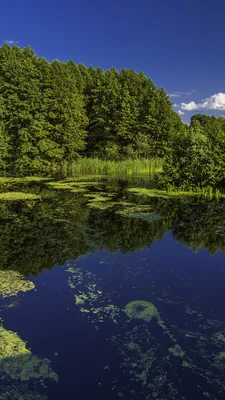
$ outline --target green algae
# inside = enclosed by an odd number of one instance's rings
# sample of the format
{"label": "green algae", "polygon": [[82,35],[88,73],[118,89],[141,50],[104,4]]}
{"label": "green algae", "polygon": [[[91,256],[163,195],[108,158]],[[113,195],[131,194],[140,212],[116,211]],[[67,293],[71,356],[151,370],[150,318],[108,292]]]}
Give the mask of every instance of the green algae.
{"label": "green algae", "polygon": [[102,323],[106,320],[112,320],[113,323],[117,323],[117,319],[119,315],[120,309],[116,305],[112,304],[110,299],[108,299],[99,286],[95,274],[88,272],[83,271],[79,268],[70,268],[66,271],[70,273],[68,283],[74,296],[76,306],[78,306],[81,313],[88,318],[91,322],[96,324],[95,327],[97,331],[99,328],[98,323]]}
{"label": "green algae", "polygon": [[47,396],[43,394],[39,394],[36,390],[30,390],[28,385],[19,383],[20,384],[15,384],[8,386],[4,386],[4,387],[0,393],[0,400],[48,400]]}
{"label": "green algae", "polygon": [[217,358],[221,359],[221,360],[225,359],[225,352],[223,351],[221,352],[220,352]]}
{"label": "green algae", "polygon": [[4,193],[0,193],[0,200],[7,201],[12,201],[23,200],[21,201],[30,200],[36,200],[40,199],[40,196],[31,193],[19,192],[2,192]]}
{"label": "green algae", "polygon": [[99,185],[99,182],[81,181],[72,181],[66,180],[64,181],[56,181],[48,182],[47,185],[50,188],[60,190],[69,190],[73,189],[74,190],[77,188],[83,189],[84,192],[88,187],[95,186]]}
{"label": "green algae", "polygon": [[186,354],[185,353],[177,343],[174,347],[171,347],[168,349],[170,353],[171,353],[176,357],[182,357]]}
{"label": "green algae", "polygon": [[10,271],[0,271],[0,297],[4,298],[13,296],[17,296],[19,292],[26,292],[31,290],[35,288],[35,286],[33,282],[24,279],[22,275],[16,271],[8,270]]}
{"label": "green algae", "polygon": [[113,207],[118,203],[111,201],[113,194],[101,192],[96,192],[98,193],[88,193],[83,196],[88,198],[88,201],[87,206],[91,208],[99,209],[100,210],[105,210]]}
{"label": "green algae", "polygon": [[219,332],[215,334],[215,338],[219,341],[225,343],[225,337],[223,332]]}
{"label": "green algae", "polygon": [[192,367],[190,363],[186,361],[182,361],[182,366],[186,368],[191,368]]}
{"label": "green algae", "polygon": [[126,305],[124,311],[129,318],[136,318],[144,320],[146,322],[150,322],[154,316],[157,320],[161,320],[160,319],[159,313],[156,307],[150,302],[141,300],[136,300],[138,301],[132,301]]}
{"label": "green algae", "polygon": [[81,188],[74,188],[70,190],[70,193],[84,193],[86,190],[87,189]]}
{"label": "green algae", "polygon": [[27,381],[31,379],[51,379],[57,381],[58,378],[56,374],[52,369],[50,365],[50,361],[46,359],[33,355],[30,350],[26,347],[26,343],[14,332],[7,330],[2,326],[0,326],[0,368],[4,377],[8,376],[14,380]]}

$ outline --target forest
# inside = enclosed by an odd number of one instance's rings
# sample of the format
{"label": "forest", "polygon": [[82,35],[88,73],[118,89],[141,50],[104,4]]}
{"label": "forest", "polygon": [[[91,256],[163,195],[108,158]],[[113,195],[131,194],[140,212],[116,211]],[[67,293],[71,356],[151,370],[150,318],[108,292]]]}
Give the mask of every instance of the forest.
{"label": "forest", "polygon": [[114,67],[105,72],[100,68],[86,67],[71,60],[64,62],[56,60],[49,62],[43,58],[37,57],[32,49],[28,46],[23,49],[5,44],[0,49],[0,170],[2,175],[26,175],[43,174],[48,175],[82,158],[94,158],[118,161],[142,159],[160,159],[164,168],[158,178],[159,184],[165,188],[192,188],[209,186],[213,188],[223,186],[225,165],[225,117],[217,118],[199,114],[192,117],[190,126],[185,125],[178,114],[174,111],[169,97],[163,88],[157,88],[150,78],[146,77],[143,72],[138,73],[133,70],[124,69],[118,72]]}

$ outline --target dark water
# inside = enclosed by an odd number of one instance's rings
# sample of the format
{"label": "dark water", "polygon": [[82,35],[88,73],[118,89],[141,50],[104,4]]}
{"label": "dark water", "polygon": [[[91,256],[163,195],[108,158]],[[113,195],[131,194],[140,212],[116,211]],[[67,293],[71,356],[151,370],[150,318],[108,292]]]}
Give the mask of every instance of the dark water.
{"label": "dark water", "polygon": [[[200,400],[204,399],[221,400],[225,398],[225,255],[225,210],[223,202],[208,201],[198,198],[167,199],[138,197],[127,192],[128,182],[105,182],[95,187],[91,183],[84,193],[52,189],[45,183],[33,183],[17,185],[16,190],[40,195],[41,199],[34,201],[0,201],[0,254],[1,280],[8,271],[18,272],[29,281],[35,283],[35,289],[13,296],[4,296],[0,305],[2,324],[5,330],[13,332],[25,343],[36,363],[33,374],[29,373],[30,365],[25,352],[12,349],[11,355],[7,354],[8,365],[4,364],[4,338],[0,336],[0,399],[91,399],[175,399]],[[151,303],[156,307],[157,314],[150,321],[136,316],[130,318],[124,310],[128,303],[141,300]],[[91,202],[87,195],[112,193],[107,203],[103,198]],[[40,367],[47,358],[49,368]],[[15,191],[15,186],[10,186],[5,189]],[[136,303],[139,312],[140,303]]]}

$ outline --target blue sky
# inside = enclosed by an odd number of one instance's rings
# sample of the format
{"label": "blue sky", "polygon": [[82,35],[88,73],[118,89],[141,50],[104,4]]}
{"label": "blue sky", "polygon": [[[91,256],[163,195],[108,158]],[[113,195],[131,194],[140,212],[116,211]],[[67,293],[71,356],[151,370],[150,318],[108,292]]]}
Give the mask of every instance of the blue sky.
{"label": "blue sky", "polygon": [[19,46],[23,47],[28,44],[32,47],[38,56],[42,56],[49,60],[58,59],[65,61],[71,59],[78,63],[82,62],[86,65],[101,66],[104,70],[114,66],[118,69],[129,68],[142,71],[153,80],[158,87],[164,87],[169,94],[177,95],[170,98],[177,105],[176,109],[184,113],[183,120],[187,123],[193,113],[201,112],[218,115],[225,115],[225,0],[105,0],[36,0],[13,0],[1,3],[0,40],[2,44],[7,41],[18,42]]}

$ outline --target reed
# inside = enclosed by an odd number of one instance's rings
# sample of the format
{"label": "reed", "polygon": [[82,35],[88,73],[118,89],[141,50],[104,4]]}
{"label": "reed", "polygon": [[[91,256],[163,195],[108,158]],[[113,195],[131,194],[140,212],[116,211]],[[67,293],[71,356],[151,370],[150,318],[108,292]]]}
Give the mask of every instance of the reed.
{"label": "reed", "polygon": [[152,177],[162,171],[162,163],[160,159],[147,159],[143,158],[122,160],[120,161],[104,160],[96,158],[90,158],[84,157],[74,162],[70,165],[63,165],[62,172],[64,176],[74,176],[95,175],[101,175],[117,177],[130,176],[148,176]]}

